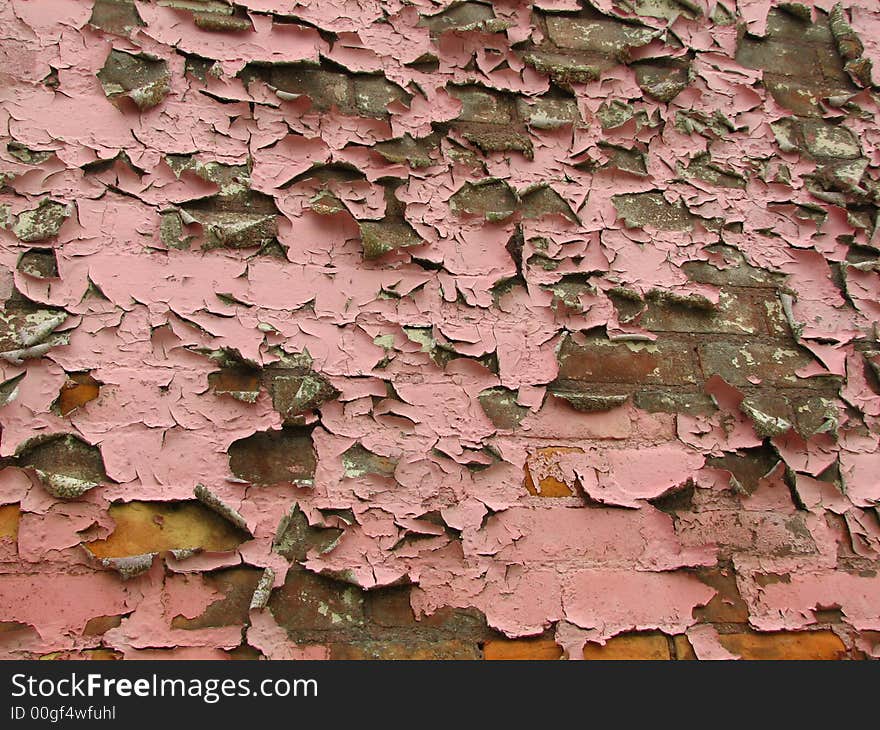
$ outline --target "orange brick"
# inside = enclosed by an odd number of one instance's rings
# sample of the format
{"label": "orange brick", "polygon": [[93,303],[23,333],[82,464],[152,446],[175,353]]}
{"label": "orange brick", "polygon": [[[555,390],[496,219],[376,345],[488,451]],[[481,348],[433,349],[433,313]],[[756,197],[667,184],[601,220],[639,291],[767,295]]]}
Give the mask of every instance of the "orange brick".
{"label": "orange brick", "polygon": [[668,643],[665,635],[658,633],[634,633],[616,636],[608,640],[604,646],[596,644],[586,644],[583,654],[585,660],[671,660]]}
{"label": "orange brick", "polygon": [[123,615],[109,615],[107,616],[98,616],[88,620],[83,630],[83,636],[95,636],[104,634],[110,629],[118,627],[121,623]]}
{"label": "orange brick", "polygon": [[538,639],[491,640],[486,642],[483,647],[484,660],[557,660],[562,658],[563,650],[551,639],[538,638]]}
{"label": "orange brick", "polygon": [[70,375],[68,379],[62,387],[58,399],[58,407],[62,417],[88,402],[97,398],[100,390],[100,384],[87,373],[75,373]]}
{"label": "orange brick", "polygon": [[0,539],[9,539],[13,541],[17,540],[20,515],[20,504],[0,505]]}
{"label": "orange brick", "polygon": [[87,543],[86,547],[98,558],[122,557],[178,549],[191,549],[200,548],[210,551],[234,550],[247,537],[229,522],[196,500],[183,502],[133,502],[111,505],[109,512],[116,524],[116,528],[107,539]]}
{"label": "orange brick", "polygon": [[697,657],[686,635],[677,635],[673,638],[675,651],[676,659],[681,660],[697,660]]}
{"label": "orange brick", "polygon": [[[570,447],[548,447],[538,449],[530,455],[525,466],[525,479],[524,484],[530,495],[549,498],[568,497],[575,495],[573,490],[559,478],[562,474],[555,465],[559,455],[574,452],[582,453],[582,449]],[[536,485],[531,472],[532,468],[545,472],[559,471],[558,475],[546,474]]]}
{"label": "orange brick", "polygon": [[834,660],[843,658],[846,652],[846,648],[840,638],[832,632],[826,631],[781,632],[766,633],[748,632],[720,635],[721,644],[729,651],[740,656],[744,659],[759,660]]}

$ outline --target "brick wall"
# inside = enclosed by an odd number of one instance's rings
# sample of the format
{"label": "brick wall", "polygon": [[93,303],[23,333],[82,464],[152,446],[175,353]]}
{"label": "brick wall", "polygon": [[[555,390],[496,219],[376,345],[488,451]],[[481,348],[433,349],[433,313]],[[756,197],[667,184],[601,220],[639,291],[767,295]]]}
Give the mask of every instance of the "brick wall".
{"label": "brick wall", "polygon": [[867,0],[769,3],[769,10],[723,0],[398,3],[18,0],[4,7],[2,126],[8,140],[0,150],[0,294],[0,656],[61,658],[598,659],[860,659],[878,656],[880,621],[878,250],[877,9]]}

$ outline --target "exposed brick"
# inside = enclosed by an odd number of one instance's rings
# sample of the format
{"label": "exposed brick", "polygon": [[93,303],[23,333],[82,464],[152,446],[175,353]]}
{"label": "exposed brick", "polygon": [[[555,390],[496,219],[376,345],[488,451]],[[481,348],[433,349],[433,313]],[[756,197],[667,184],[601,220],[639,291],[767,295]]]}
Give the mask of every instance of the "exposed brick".
{"label": "exposed brick", "polygon": [[364,116],[379,117],[388,117],[387,105],[395,101],[407,103],[412,99],[401,87],[389,81],[382,75],[371,76],[361,75],[354,78],[354,96],[357,110]]}
{"label": "exposed brick", "polygon": [[355,97],[354,87],[351,78],[343,73],[299,65],[274,65],[270,72],[270,83],[280,90],[292,94],[300,94],[308,96],[317,110],[325,110],[335,106],[344,111],[353,108]]}
{"label": "exposed brick", "polygon": [[764,446],[750,449],[742,449],[734,453],[726,453],[720,456],[710,456],[707,460],[707,466],[726,470],[730,472],[735,483],[734,487],[737,491],[747,494],[752,494],[758,487],[761,479],[771,472],[778,463],[779,457],[770,447],[762,447]]}
{"label": "exposed brick", "polygon": [[529,51],[523,55],[523,61],[537,71],[548,75],[556,85],[563,89],[572,90],[572,85],[579,84],[585,84],[598,79],[603,70],[613,67],[617,63],[612,59],[594,54],[586,55],[575,55],[541,51]]}
{"label": "exposed brick", "polygon": [[58,273],[57,258],[53,249],[33,248],[23,253],[19,258],[16,269],[34,278],[45,279],[49,279],[58,278]]}
{"label": "exposed brick", "polygon": [[439,148],[435,137],[415,139],[408,135],[401,138],[384,142],[379,142],[372,148],[389,162],[405,163],[417,168],[432,165]]}
{"label": "exposed brick", "polygon": [[775,288],[782,284],[782,276],[750,265],[741,252],[728,246],[718,245],[706,248],[707,252],[717,257],[717,267],[713,261],[696,261],[686,262],[682,267],[686,274],[694,281],[722,286],[761,287],[770,287]]}
{"label": "exposed brick", "polygon": [[[163,213],[160,230],[164,244],[170,248],[188,248],[193,241],[207,249],[221,248],[240,249],[268,246],[276,240],[277,229],[276,208],[272,197],[251,189],[248,166],[213,163],[204,164],[191,156],[168,156],[167,162],[177,176],[188,171],[219,187],[218,194],[182,204],[179,210]],[[197,222],[202,228],[200,235],[189,234],[183,226],[184,222]]]}
{"label": "exposed brick", "polygon": [[305,514],[297,503],[279,524],[273,544],[273,550],[293,562],[298,562],[304,560],[310,550],[315,549],[320,553],[328,550],[339,537],[342,532],[339,528],[331,528],[311,527]]}
{"label": "exposed brick", "polygon": [[340,630],[360,626],[364,621],[363,594],[358,588],[294,567],[289,570],[284,585],[272,593],[268,606],[277,622],[293,636],[299,631],[320,630]]}
{"label": "exposed brick", "polygon": [[815,157],[829,157],[851,159],[859,157],[861,153],[860,146],[854,135],[845,127],[838,125],[834,125],[818,120],[806,120],[801,123],[801,127],[806,147],[810,154]]}
{"label": "exposed brick", "polygon": [[490,180],[476,184],[468,182],[450,198],[450,206],[454,212],[462,214],[483,216],[489,220],[501,220],[513,214],[517,204],[516,198],[508,185],[500,181]]}
{"label": "exposed brick", "polygon": [[749,68],[761,69],[778,76],[816,76],[822,78],[816,48],[785,41],[761,40],[745,38],[738,48],[736,58],[737,62]]}
{"label": "exposed brick", "polygon": [[789,396],[787,400],[794,414],[797,432],[805,438],[809,438],[818,433],[835,430],[839,418],[838,409],[831,392],[826,395],[819,395],[807,397],[799,396]]}
{"label": "exposed brick", "polygon": [[614,168],[640,176],[647,174],[646,158],[645,154],[635,149],[626,149],[610,145],[601,145],[600,145],[608,156],[609,160],[606,167]]}
{"label": "exposed brick", "polygon": [[773,393],[760,392],[748,395],[740,405],[740,410],[752,420],[756,434],[763,438],[776,436],[786,432],[794,425],[795,420],[793,411],[789,402],[784,396]]}
{"label": "exposed brick", "polygon": [[640,63],[635,66],[637,82],[642,90],[649,96],[661,102],[669,102],[688,86],[688,71],[686,67],[682,67],[647,63]]}
{"label": "exposed brick", "polygon": [[537,129],[554,129],[569,124],[575,123],[581,120],[575,99],[566,97],[560,98],[546,96],[528,100],[522,97],[517,99],[517,109],[519,116],[531,126]]}
{"label": "exposed brick", "polygon": [[215,393],[229,395],[239,400],[252,403],[256,401],[261,387],[261,379],[259,373],[254,371],[242,371],[231,369],[223,370],[208,374],[208,381],[210,386]]}
{"label": "exposed brick", "polygon": [[478,644],[452,639],[450,640],[394,642],[390,641],[372,641],[331,645],[330,658],[336,660],[473,660],[480,658]]}
{"label": "exposed brick", "polygon": [[127,97],[141,109],[145,109],[158,105],[170,90],[170,73],[165,61],[151,58],[145,55],[137,55],[115,50],[111,50],[106,62],[97,75],[109,100],[114,101],[122,97]]}
{"label": "exposed brick", "polygon": [[22,212],[18,215],[12,230],[19,240],[29,243],[38,243],[46,241],[58,235],[63,224],[71,212],[68,206],[50,199],[42,199],[36,207]]}
{"label": "exposed brick", "polygon": [[704,606],[695,608],[693,614],[695,618],[702,622],[711,623],[747,623],[749,619],[748,607],[741,597],[734,572],[732,567],[714,567],[710,568],[697,569],[696,573],[700,580],[707,585],[716,590],[716,595]]}
{"label": "exposed brick", "polygon": [[363,249],[364,259],[376,259],[390,252],[415,246],[423,245],[425,242],[408,223],[401,221],[383,221],[379,222],[365,221],[359,223]]}
{"label": "exposed brick", "polygon": [[69,434],[60,434],[32,440],[19,455],[19,465],[33,467],[40,476],[42,482],[49,491],[61,498],[74,498],[106,479],[103,461],[100,450],[77,437]]}
{"label": "exposed brick", "polygon": [[805,381],[796,375],[796,371],[809,365],[813,360],[809,355],[791,345],[768,344],[753,341],[743,343],[725,342],[710,342],[699,344],[699,356],[703,372],[706,377],[717,374],[730,384],[736,386],[744,386],[752,384],[749,378],[768,384],[783,386],[803,385]]}
{"label": "exposed brick", "polygon": [[410,601],[410,587],[397,587],[369,593],[367,597],[367,614],[370,621],[378,625],[386,627],[411,627],[417,622]]}
{"label": "exposed brick", "polygon": [[515,639],[511,640],[499,639],[487,641],[483,646],[483,655],[485,660],[557,660],[562,658],[564,650],[551,639],[547,638],[536,638],[534,639]]}
{"label": "exposed brick", "polygon": [[385,629],[402,629],[418,635],[423,639],[429,636],[451,636],[456,638],[477,641],[483,639],[490,631],[487,626],[485,619],[480,612],[474,609],[456,609],[448,607],[440,608],[433,613],[416,618],[410,603],[411,588],[407,586],[385,588],[368,592],[365,597],[366,617],[371,627],[381,627]]}
{"label": "exposed brick", "polygon": [[688,660],[693,661],[698,659],[686,635],[677,635],[673,638],[674,644],[675,658],[678,660]]}
{"label": "exposed brick", "polygon": [[723,169],[711,160],[710,154],[703,154],[691,159],[687,168],[680,168],[682,176],[691,179],[697,179],[714,186],[728,188],[746,189],[746,182],[744,178]]}
{"label": "exposed brick", "polygon": [[449,86],[448,90],[449,94],[462,102],[462,110],[456,120],[463,122],[470,122],[500,124],[505,124],[511,122],[513,109],[510,97],[475,86]]}
{"label": "exposed brick", "polygon": [[57,403],[61,416],[67,415],[77,408],[99,397],[100,385],[89,373],[74,373],[69,375],[68,379],[61,389]]}
{"label": "exposed brick", "polygon": [[129,0],[96,0],[89,21],[91,25],[107,32],[125,34],[131,28],[144,25],[142,20],[133,2]]}
{"label": "exposed brick", "polygon": [[316,373],[302,374],[287,373],[283,371],[272,371],[269,387],[275,410],[279,412],[286,421],[305,414],[337,396],[338,392],[326,378]]}
{"label": "exposed brick", "polygon": [[696,378],[691,349],[689,345],[668,339],[660,339],[654,342],[613,341],[599,336],[588,336],[584,345],[579,345],[571,338],[566,338],[559,351],[559,380],[569,380],[582,382],[687,384],[696,382]]}
{"label": "exposed brick", "polygon": [[584,647],[583,656],[587,660],[671,660],[671,656],[667,639],[665,635],[660,633],[634,633],[619,635],[611,638],[603,645],[589,643]]}
{"label": "exposed brick", "polygon": [[777,295],[763,300],[764,318],[767,329],[771,336],[788,339],[792,339],[792,333],[781,302]]}
{"label": "exposed brick", "polygon": [[390,458],[373,453],[359,444],[355,444],[344,452],[341,456],[346,475],[352,477],[358,477],[367,474],[377,474],[388,477],[393,475],[398,462]]}
{"label": "exposed brick", "polygon": [[262,574],[261,570],[249,567],[237,567],[214,572],[204,577],[206,584],[224,596],[208,606],[202,614],[192,619],[181,616],[172,617],[172,628],[195,630],[205,628],[247,624],[251,599]]}
{"label": "exposed brick", "polygon": [[102,635],[111,629],[120,626],[123,618],[123,615],[114,615],[112,616],[100,616],[89,619],[83,630],[83,636],[97,636]]}
{"label": "exposed brick", "polygon": [[452,6],[441,12],[427,16],[423,15],[419,22],[420,26],[428,27],[432,32],[440,32],[451,29],[489,28],[493,26],[489,23],[496,17],[490,5],[474,2],[465,2]]}
{"label": "exposed brick", "polygon": [[110,505],[109,514],[116,524],[113,532],[105,539],[87,543],[86,547],[98,558],[123,557],[170,550],[184,550],[201,549],[209,551],[223,551],[236,549],[248,536],[229,522],[196,500],[183,502],[151,502],[135,501]]}
{"label": "exposed brick", "polygon": [[534,219],[549,215],[558,215],[576,221],[576,216],[568,204],[551,186],[541,185],[521,195],[521,213],[524,219]]}
{"label": "exposed brick", "polygon": [[[546,498],[569,497],[574,495],[573,490],[563,481],[561,471],[556,464],[559,455],[569,453],[583,453],[582,449],[574,447],[547,447],[541,448],[530,454],[525,466],[525,479],[524,484],[529,494]],[[533,469],[545,475],[536,484],[532,474]]]}
{"label": "exposed brick", "polygon": [[7,539],[13,541],[17,540],[21,512],[19,504],[9,504],[5,505],[0,505],[0,540]]}
{"label": "exposed brick", "polygon": [[515,126],[479,124],[461,124],[456,127],[464,138],[478,147],[483,154],[511,151],[520,152],[530,160],[533,156],[533,146],[531,138],[524,128]]}
{"label": "exposed brick", "polygon": [[671,204],[658,192],[641,193],[617,195],[612,199],[619,216],[628,227],[651,227],[663,230],[689,230],[692,226],[691,217],[687,210],[680,204]]}
{"label": "exposed brick", "polygon": [[771,8],[767,14],[767,24],[766,31],[767,37],[775,39],[783,39],[803,43],[823,44],[829,47],[833,40],[827,19],[820,13],[814,23],[777,8]]}
{"label": "exposed brick", "polygon": [[775,100],[782,106],[799,116],[806,116],[817,117],[822,115],[821,98],[832,95],[834,90],[819,86],[812,82],[808,82],[784,75],[765,72],[763,78],[764,84]]}
{"label": "exposed brick", "polygon": [[649,42],[652,34],[651,29],[623,24],[619,22],[561,15],[550,15],[545,18],[549,37],[555,45],[562,48],[623,56],[629,48],[641,46]]}
{"label": "exposed brick", "polygon": [[524,417],[528,414],[529,409],[516,403],[518,395],[515,391],[510,391],[498,388],[480,392],[479,401],[484,411],[496,427],[505,430],[511,430],[516,428]]}
{"label": "exposed brick", "polygon": [[742,659],[757,660],[833,660],[845,658],[846,649],[841,639],[831,631],[806,631],[802,632],[788,632],[768,633],[746,632],[719,635],[721,644],[730,652],[739,655]]}
{"label": "exposed brick", "polygon": [[286,428],[281,430],[260,432],[235,442],[229,447],[230,468],[237,477],[256,484],[273,484],[283,482],[310,482],[314,475],[316,464],[316,458],[309,430],[304,429]]}
{"label": "exposed brick", "polygon": [[646,310],[639,321],[641,325],[654,332],[683,332],[758,335],[765,334],[763,310],[763,301],[756,296],[729,291],[721,291],[717,307],[698,307],[672,301],[649,301]]}

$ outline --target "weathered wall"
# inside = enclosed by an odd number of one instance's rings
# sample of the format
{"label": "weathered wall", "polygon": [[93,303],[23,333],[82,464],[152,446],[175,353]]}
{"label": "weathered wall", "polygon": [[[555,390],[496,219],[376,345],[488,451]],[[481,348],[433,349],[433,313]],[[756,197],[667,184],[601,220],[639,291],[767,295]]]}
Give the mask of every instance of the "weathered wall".
{"label": "weathered wall", "polygon": [[4,0],[0,5],[3,88],[0,209],[2,397],[0,455],[0,646],[3,657],[556,658],[866,657],[880,654],[878,254],[880,15],[874,0],[787,3],[764,0],[553,0],[477,3],[383,0],[157,0]]}

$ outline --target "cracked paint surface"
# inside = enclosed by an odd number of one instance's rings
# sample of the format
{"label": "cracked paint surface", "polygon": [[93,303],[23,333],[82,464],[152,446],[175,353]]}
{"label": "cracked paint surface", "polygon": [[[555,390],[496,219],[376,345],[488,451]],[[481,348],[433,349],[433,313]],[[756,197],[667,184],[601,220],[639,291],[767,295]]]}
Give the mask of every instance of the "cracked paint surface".
{"label": "cracked paint surface", "polygon": [[860,658],[880,656],[880,227],[879,12],[873,0],[637,0],[437,1],[8,0],[1,4],[0,299],[0,656],[79,658]]}

